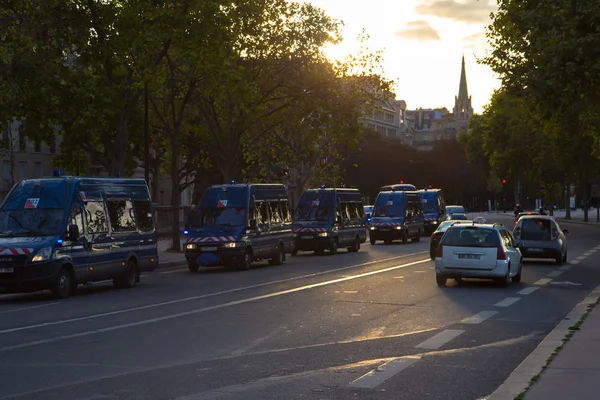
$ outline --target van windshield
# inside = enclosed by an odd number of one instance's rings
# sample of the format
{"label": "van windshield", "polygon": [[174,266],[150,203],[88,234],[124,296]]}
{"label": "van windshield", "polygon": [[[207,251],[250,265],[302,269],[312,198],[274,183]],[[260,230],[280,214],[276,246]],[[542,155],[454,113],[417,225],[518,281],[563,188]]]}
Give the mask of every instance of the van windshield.
{"label": "van windshield", "polygon": [[404,204],[398,205],[390,205],[392,206],[376,205],[374,208],[372,216],[375,217],[404,217],[405,215],[406,208]]}
{"label": "van windshield", "polygon": [[333,206],[302,206],[302,205],[297,208],[296,216],[295,219],[308,221],[312,220],[321,221],[328,221],[333,220],[334,216],[334,211]]}
{"label": "van windshield", "polygon": [[200,225],[204,227],[227,226],[246,226],[246,211],[244,207],[215,207],[213,208],[205,208],[201,209]]}
{"label": "van windshield", "polygon": [[64,210],[60,209],[34,208],[35,209],[0,210],[0,236],[5,237],[28,236],[26,237],[43,236],[54,236],[62,234],[62,225],[64,217]]}

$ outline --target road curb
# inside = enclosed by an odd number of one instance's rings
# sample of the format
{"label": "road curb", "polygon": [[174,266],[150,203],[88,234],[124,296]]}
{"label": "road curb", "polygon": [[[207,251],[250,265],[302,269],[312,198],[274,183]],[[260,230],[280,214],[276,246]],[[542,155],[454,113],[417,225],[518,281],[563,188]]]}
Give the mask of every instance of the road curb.
{"label": "road curb", "polygon": [[572,332],[569,328],[578,323],[589,310],[589,306],[597,303],[600,298],[600,284],[581,302],[577,304],[565,318],[554,328],[525,360],[515,369],[504,383],[500,386],[490,395],[484,398],[484,400],[515,400],[521,393],[525,392],[531,387],[533,378],[540,374],[557,348],[565,344],[564,340]]}
{"label": "road curb", "polygon": [[571,220],[562,218],[557,218],[556,221],[558,221],[562,224],[568,224],[584,226],[588,226],[593,227],[600,228],[600,223],[593,221],[584,222],[586,221]]}

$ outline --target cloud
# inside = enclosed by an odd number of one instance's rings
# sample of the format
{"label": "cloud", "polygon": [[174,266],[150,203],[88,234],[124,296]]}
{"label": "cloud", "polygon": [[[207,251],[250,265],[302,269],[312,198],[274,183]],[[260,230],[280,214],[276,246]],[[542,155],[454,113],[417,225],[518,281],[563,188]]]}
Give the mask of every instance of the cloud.
{"label": "cloud", "polygon": [[414,8],[418,14],[425,15],[429,15],[441,18],[449,19],[461,22],[474,23],[487,23],[491,22],[490,17],[490,13],[497,11],[497,4],[495,0],[480,0],[476,1],[472,0],[424,0]]}
{"label": "cloud", "polygon": [[402,37],[407,39],[425,41],[439,41],[440,39],[439,33],[427,22],[423,20],[418,20],[414,21],[411,21],[407,23],[405,28],[395,33],[395,36]]}
{"label": "cloud", "polygon": [[478,48],[486,45],[487,44],[485,34],[484,32],[478,32],[465,36],[462,40],[462,42],[466,49],[467,48]]}

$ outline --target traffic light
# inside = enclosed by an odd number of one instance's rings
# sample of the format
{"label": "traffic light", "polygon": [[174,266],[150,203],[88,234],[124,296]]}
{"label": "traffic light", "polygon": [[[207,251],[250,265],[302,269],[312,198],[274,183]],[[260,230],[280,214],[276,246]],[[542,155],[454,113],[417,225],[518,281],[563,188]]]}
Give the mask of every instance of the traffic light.
{"label": "traffic light", "polygon": [[506,184],[506,179],[503,179],[502,182],[502,184]]}
{"label": "traffic light", "polygon": [[404,181],[402,180],[400,180],[400,184],[404,184]]}

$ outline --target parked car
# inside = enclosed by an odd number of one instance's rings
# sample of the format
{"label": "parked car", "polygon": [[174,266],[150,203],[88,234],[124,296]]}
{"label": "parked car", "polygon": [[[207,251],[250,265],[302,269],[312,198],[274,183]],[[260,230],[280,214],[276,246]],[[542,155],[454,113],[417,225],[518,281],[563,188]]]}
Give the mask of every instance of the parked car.
{"label": "parked car", "polygon": [[473,225],[473,221],[445,221],[440,224],[435,232],[431,235],[430,242],[430,256],[433,261],[436,256],[436,251],[439,244],[444,234],[447,230],[450,227],[457,224],[468,224]]}
{"label": "parked car", "polygon": [[441,286],[445,285],[448,279],[453,279],[459,282],[464,278],[488,278],[499,281],[503,286],[509,286],[511,281],[520,282],[521,278],[523,257],[512,234],[500,224],[477,224],[469,225],[457,224],[448,228],[441,241],[436,251],[435,267],[437,284]]}
{"label": "parked car", "polygon": [[561,264],[567,261],[568,248],[566,236],[568,230],[562,230],[557,222],[551,216],[535,215],[528,215],[520,218],[515,226],[513,230],[513,234],[524,257],[529,258],[544,259],[549,258],[554,259],[557,264]]}

